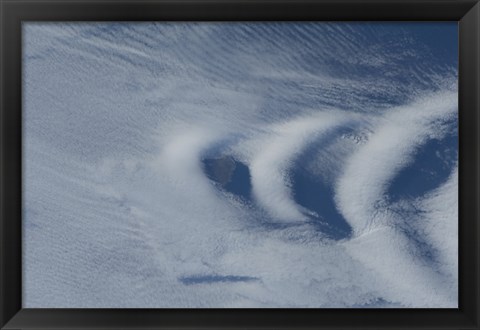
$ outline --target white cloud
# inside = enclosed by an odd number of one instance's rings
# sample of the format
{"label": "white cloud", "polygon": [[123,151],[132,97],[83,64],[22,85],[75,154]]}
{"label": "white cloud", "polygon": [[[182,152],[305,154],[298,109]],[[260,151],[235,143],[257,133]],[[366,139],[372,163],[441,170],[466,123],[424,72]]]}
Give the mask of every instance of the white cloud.
{"label": "white cloud", "polygon": [[[451,276],[451,283],[457,283],[458,279],[458,165],[457,165],[446,182],[440,187],[418,200],[418,206],[425,211],[418,221],[416,222],[416,226],[423,238],[433,246],[438,254],[436,258],[439,265],[439,270],[448,276]],[[458,290],[456,286],[453,286],[454,291]]]}
{"label": "white cloud", "polygon": [[[394,227],[369,227],[369,223],[386,224],[402,220],[375,206],[398,171],[415,157],[415,150],[428,139],[444,134],[438,122],[455,114],[456,92],[443,91],[425,98],[429,90],[453,80],[441,66],[404,68],[403,53],[396,53],[385,46],[382,25],[367,25],[296,23],[168,23],[30,23],[25,25],[24,70],[24,194],[24,307],[370,307],[374,306],[443,307],[456,305],[456,235],[446,242],[441,237],[456,231],[455,212],[457,184],[454,173],[446,184],[414,202],[425,214],[414,219],[422,240],[439,253],[435,264],[413,255],[418,251],[412,241]],[[290,171],[303,154],[318,141],[323,145],[306,169],[335,187],[338,207],[356,233],[352,240],[330,241],[309,221],[303,221],[306,210],[294,202]],[[254,199],[248,203],[232,202],[231,196],[214,185],[205,175],[201,159],[227,153],[249,166]],[[410,46],[419,62],[423,55],[417,47]],[[363,47],[367,35],[377,47]],[[184,279],[204,279],[187,286]],[[425,99],[412,103],[408,101],[421,95]],[[413,77],[405,83],[394,77]],[[376,67],[366,76],[362,69]],[[294,221],[294,226],[276,225]],[[335,133],[349,131],[342,137]]]}
{"label": "white cloud", "polygon": [[290,222],[297,222],[307,219],[303,212],[308,212],[294,202],[292,194],[290,190],[291,184],[288,172],[299,154],[310,144],[348,121],[347,117],[343,112],[322,112],[313,116],[301,118],[280,124],[272,128],[272,133],[259,142],[257,151],[250,161],[250,168],[254,195],[261,205],[266,208],[275,221]]}
{"label": "white cloud", "polygon": [[367,143],[359,148],[347,161],[345,168],[336,185],[336,200],[339,209],[352,227],[356,236],[369,232],[377,226],[385,225],[388,220],[381,206],[385,201],[385,194],[388,186],[398,172],[412,161],[415,152],[427,139],[437,136],[442,133],[436,122],[456,117],[457,107],[457,93],[453,92],[443,91],[408,105],[392,109],[377,123],[377,127]]}

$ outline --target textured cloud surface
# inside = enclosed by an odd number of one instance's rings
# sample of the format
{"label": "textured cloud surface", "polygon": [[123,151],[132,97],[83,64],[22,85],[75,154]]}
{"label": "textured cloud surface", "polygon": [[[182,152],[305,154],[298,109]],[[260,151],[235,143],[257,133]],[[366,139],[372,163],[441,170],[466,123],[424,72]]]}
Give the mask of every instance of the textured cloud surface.
{"label": "textured cloud surface", "polygon": [[457,54],[457,25],[453,23],[284,23],[28,23],[23,25],[24,104],[23,303],[26,308],[295,307],[348,308],[403,307],[411,308],[458,307]]}

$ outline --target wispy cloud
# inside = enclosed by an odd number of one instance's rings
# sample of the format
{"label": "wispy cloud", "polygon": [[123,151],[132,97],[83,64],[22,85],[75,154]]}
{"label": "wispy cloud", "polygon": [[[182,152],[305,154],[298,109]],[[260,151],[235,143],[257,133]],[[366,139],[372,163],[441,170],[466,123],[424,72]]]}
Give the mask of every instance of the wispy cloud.
{"label": "wispy cloud", "polygon": [[313,116],[297,119],[277,125],[271,129],[272,133],[260,141],[257,152],[250,161],[253,189],[256,198],[262,206],[266,208],[275,221],[294,222],[306,220],[305,212],[309,212],[294,202],[291,190],[292,183],[289,175],[289,171],[293,165],[296,157],[310,144],[348,121],[348,117],[344,113],[338,112],[321,112]]}
{"label": "wispy cloud", "polygon": [[439,125],[442,120],[446,121],[456,116],[457,108],[457,92],[442,91],[442,92],[420,100],[408,105],[392,109],[385,117],[379,119],[374,133],[369,137],[369,141],[358,149],[347,161],[343,174],[339,177],[336,187],[336,198],[339,209],[352,226],[357,237],[377,227],[388,224],[391,215],[385,213],[386,193],[388,186],[398,172],[410,162],[411,162],[418,147],[429,139],[441,136],[442,132]]}
{"label": "wispy cloud", "polygon": [[[455,132],[456,104],[456,44],[449,36],[457,36],[455,23],[254,23],[27,23],[24,27],[24,244],[23,267],[24,307],[366,307],[457,307],[457,235],[457,171],[446,161],[451,176],[415,200],[391,201],[388,191],[402,169],[412,165],[427,142]],[[314,201],[328,197],[332,208],[353,228],[353,235],[339,240],[327,238],[321,230],[331,219],[311,217],[311,211],[297,203],[299,190],[304,188],[292,174],[301,172],[311,185],[322,182],[326,196],[307,196]],[[228,157],[231,171],[241,162],[250,176],[252,199],[240,201],[207,177],[204,159],[222,159]],[[430,35],[443,36],[435,45]]]}

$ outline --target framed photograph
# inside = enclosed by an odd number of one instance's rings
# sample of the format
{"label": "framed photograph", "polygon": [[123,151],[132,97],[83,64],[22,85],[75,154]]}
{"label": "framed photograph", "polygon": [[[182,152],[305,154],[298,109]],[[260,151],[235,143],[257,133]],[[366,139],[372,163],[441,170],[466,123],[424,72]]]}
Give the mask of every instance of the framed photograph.
{"label": "framed photograph", "polygon": [[474,0],[380,1],[261,0],[187,1],[1,0],[1,329],[327,329],[331,328],[396,329],[479,329],[479,147],[480,5]]}

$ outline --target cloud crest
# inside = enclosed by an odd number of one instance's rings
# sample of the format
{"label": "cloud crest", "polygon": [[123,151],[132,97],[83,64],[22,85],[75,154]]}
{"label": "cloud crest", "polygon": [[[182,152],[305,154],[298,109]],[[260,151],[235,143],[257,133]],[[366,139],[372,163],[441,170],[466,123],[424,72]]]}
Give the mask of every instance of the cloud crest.
{"label": "cloud crest", "polygon": [[[23,308],[152,308],[295,307],[323,308],[458,307],[457,237],[448,233],[458,232],[456,144],[444,142],[447,136],[455,141],[457,112],[457,26],[453,23],[335,23],[331,22],[209,23],[28,23],[23,25],[24,38],[24,185]],[[428,161],[443,165],[445,174],[420,196],[401,195],[395,200],[389,192],[403,170],[414,167],[430,181],[432,168],[416,162],[428,153]],[[226,184],[235,185],[236,170],[242,167],[243,179],[250,182],[248,198],[240,198],[209,177],[204,163],[209,159],[219,166]],[[334,226],[324,215],[340,213],[354,232],[339,239],[325,235],[325,226]],[[317,217],[298,200],[301,191],[316,205],[330,205],[333,210],[316,209]],[[435,140],[434,149],[423,151]],[[320,184],[322,189],[307,190]]]}

